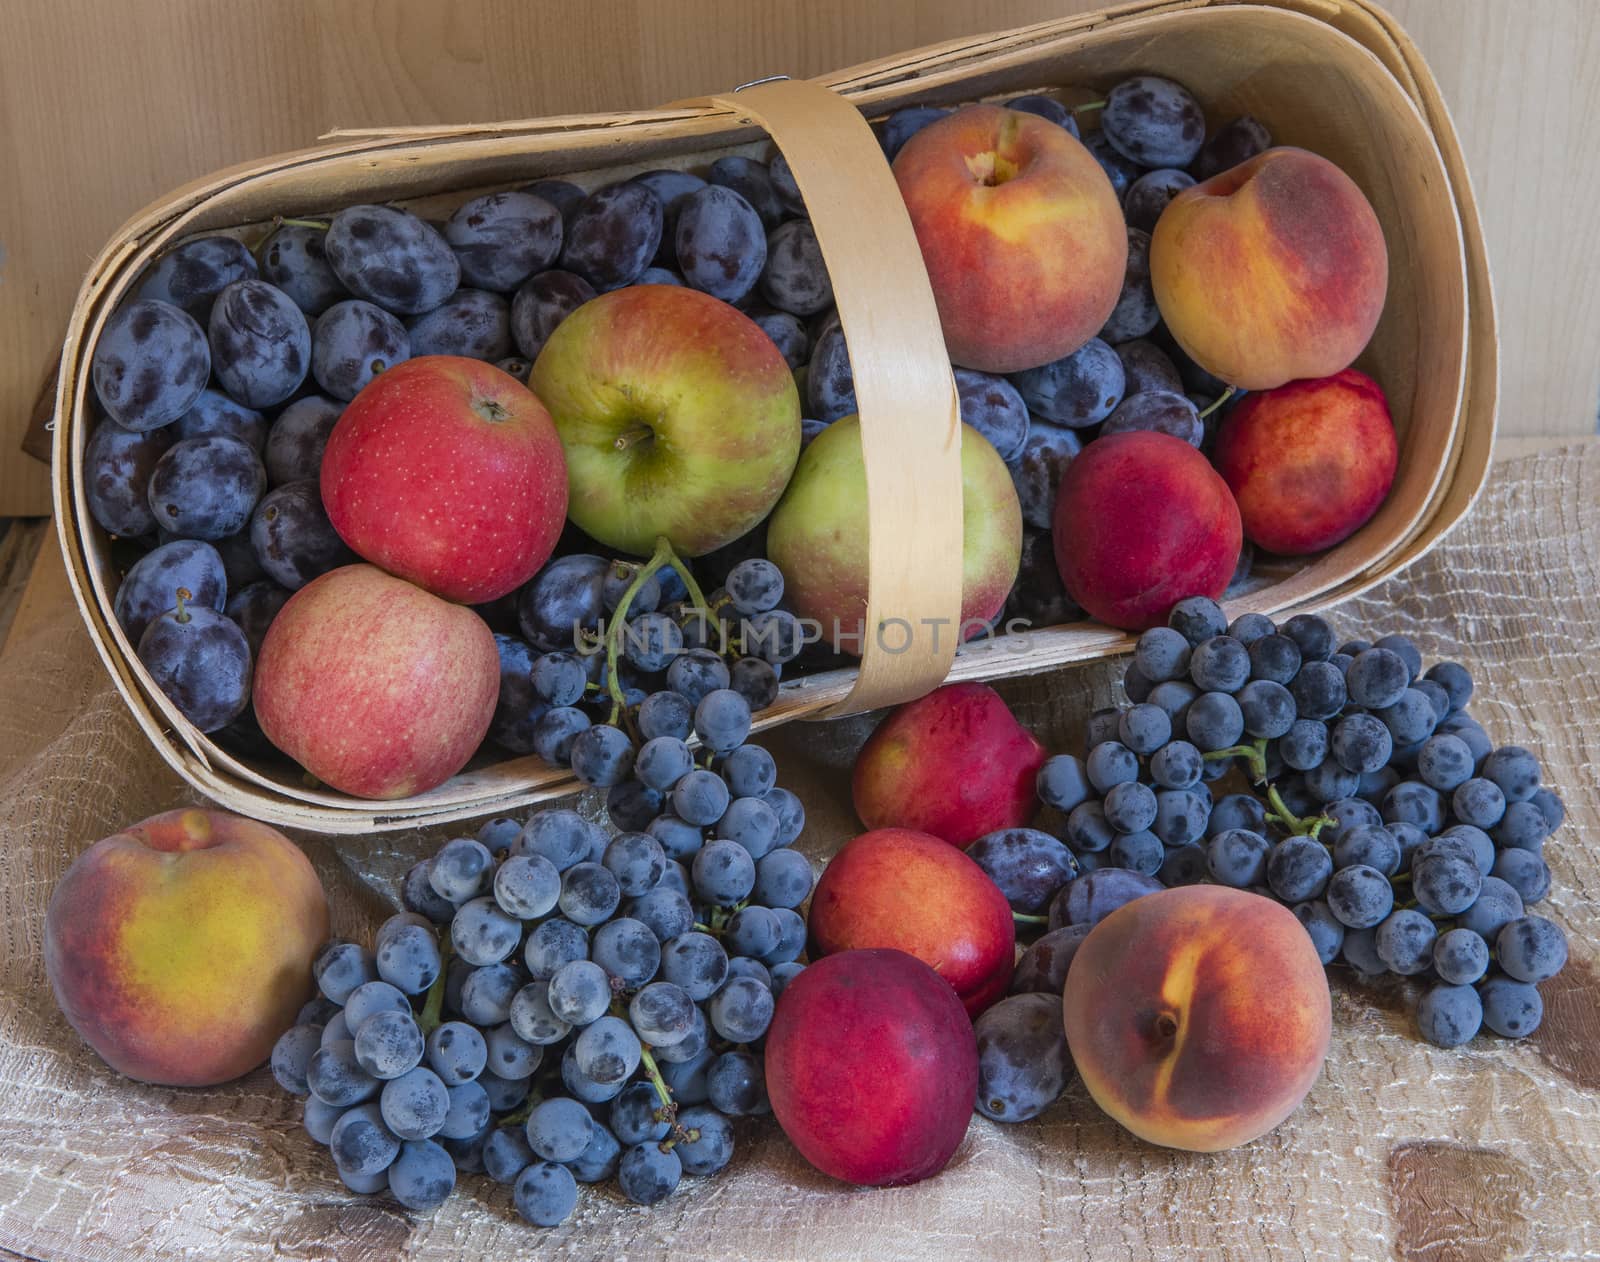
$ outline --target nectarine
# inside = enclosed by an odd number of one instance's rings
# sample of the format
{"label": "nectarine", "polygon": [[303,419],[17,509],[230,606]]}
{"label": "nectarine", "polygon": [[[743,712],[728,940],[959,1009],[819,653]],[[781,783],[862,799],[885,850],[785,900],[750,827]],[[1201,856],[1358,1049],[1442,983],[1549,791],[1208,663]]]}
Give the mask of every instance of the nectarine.
{"label": "nectarine", "polygon": [[1383,391],[1370,377],[1352,368],[1328,378],[1294,381],[1273,390],[1249,394],[1229,411],[1219,430],[1213,455],[1216,467],[1237,498],[1245,536],[1262,549],[1282,555],[1299,555],[1323,550],[1345,539],[1374,515],[1393,483],[1398,456],[1395,430]]}
{"label": "nectarine", "polygon": [[1015,927],[1010,905],[993,881],[967,855],[935,837],[908,829],[888,828],[866,832],[846,844],[827,865],[814,890],[809,917],[809,945],[812,959],[849,949],[888,948],[905,951],[936,969],[974,1017],[1006,993],[1014,963]]}
{"label": "nectarine", "polygon": [[804,1158],[826,1174],[862,1186],[904,1185],[929,1177],[945,1166],[964,1138],[976,1097],[978,1066],[974,1031],[953,992],[926,964],[898,950],[850,950],[812,963],[788,984],[776,1008],[765,1050],[766,1079],[774,1116]]}
{"label": "nectarine", "polygon": [[1173,603],[1190,596],[1221,597],[1234,573],[1242,545],[1241,514],[1227,485],[1198,450],[1180,439],[1156,432],[1141,431],[1105,436],[1088,445],[1067,468],[1058,495],[1052,532],[1057,563],[1064,585],[1073,599],[1099,621],[1128,630],[1143,630],[1164,620]]}

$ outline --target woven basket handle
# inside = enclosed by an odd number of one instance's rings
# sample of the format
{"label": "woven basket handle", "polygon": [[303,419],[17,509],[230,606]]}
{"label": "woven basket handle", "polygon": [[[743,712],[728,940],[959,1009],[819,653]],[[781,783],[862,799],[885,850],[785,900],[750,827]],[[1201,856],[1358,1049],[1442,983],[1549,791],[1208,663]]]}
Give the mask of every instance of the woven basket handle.
{"label": "woven basket handle", "polygon": [[879,143],[860,112],[840,95],[811,81],[776,79],[708,100],[766,129],[787,160],[804,199],[831,277],[852,364],[868,487],[869,594],[859,674],[848,697],[822,713],[832,718],[894,704],[923,695],[943,681],[954,659],[959,634],[963,543],[959,405],[934,300],[912,225]]}

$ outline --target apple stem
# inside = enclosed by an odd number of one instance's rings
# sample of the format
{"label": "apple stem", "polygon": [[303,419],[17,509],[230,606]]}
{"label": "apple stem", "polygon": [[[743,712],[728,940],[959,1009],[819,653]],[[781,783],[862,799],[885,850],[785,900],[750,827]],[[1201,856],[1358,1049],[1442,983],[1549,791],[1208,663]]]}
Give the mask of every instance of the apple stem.
{"label": "apple stem", "polygon": [[1206,418],[1222,406],[1233,396],[1237,393],[1237,387],[1229,386],[1225,391],[1205,408],[1199,412],[1199,416],[1202,420]]}
{"label": "apple stem", "polygon": [[447,982],[448,968],[453,952],[452,940],[447,934],[441,943],[440,968],[438,975],[429,989],[423,1008],[416,1020],[425,1038],[441,1024],[442,1010]]}
{"label": "apple stem", "polygon": [[175,621],[181,624],[187,624],[192,618],[187,609],[185,602],[193,598],[189,589],[180,586],[176,591]]}
{"label": "apple stem", "polygon": [[639,425],[617,436],[614,442],[615,449],[619,451],[625,451],[632,447],[653,437],[655,431],[647,425]]}

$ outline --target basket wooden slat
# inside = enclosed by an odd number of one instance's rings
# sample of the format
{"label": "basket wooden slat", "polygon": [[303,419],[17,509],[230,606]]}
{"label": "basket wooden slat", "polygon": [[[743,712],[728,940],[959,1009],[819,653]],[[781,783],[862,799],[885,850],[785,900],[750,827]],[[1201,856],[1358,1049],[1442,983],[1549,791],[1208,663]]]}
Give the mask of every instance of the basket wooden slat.
{"label": "basket wooden slat", "polygon": [[[835,278],[861,405],[870,492],[872,619],[951,616],[959,605],[959,482],[953,390],[914,244],[890,176],[861,120],[919,100],[950,103],[1046,87],[1102,88],[1133,70],[1168,74],[1193,86],[1215,120],[1248,110],[1266,119],[1278,140],[1317,149],[1347,169],[1372,199],[1391,249],[1391,297],[1374,343],[1360,362],[1390,393],[1401,441],[1400,477],[1382,511],[1350,540],[1245,597],[1234,607],[1279,613],[1321,607],[1368,587],[1423,554],[1466,512],[1488,472],[1498,375],[1492,296],[1475,202],[1450,118],[1421,56],[1389,16],[1364,0],[1177,0],[1134,4],[943,44],[840,71],[810,84],[767,84],[745,93],[633,113],[334,134],[324,147],[233,168],[188,185],[129,221],[95,262],[81,291],[63,353],[56,415],[56,515],[75,593],[101,657],[151,739],[180,774],[225,806],[294,827],[347,834],[505,811],[572,790],[570,776],[527,757],[473,767],[432,792],[396,803],[363,802],[235,757],[193,729],[150,682],[109,611],[116,580],[105,542],[86,510],[81,459],[89,418],[88,350],[144,266],[172,243],[195,232],[244,229],[278,213],[330,209],[362,199],[453,204],[480,190],[558,173],[593,184],[648,166],[693,165],[771,134],[792,163]],[[924,690],[941,678],[998,678],[1126,651],[1129,636],[1083,623],[965,650],[886,655],[870,646],[861,667],[788,682],[757,728],[798,717],[868,708]]]}

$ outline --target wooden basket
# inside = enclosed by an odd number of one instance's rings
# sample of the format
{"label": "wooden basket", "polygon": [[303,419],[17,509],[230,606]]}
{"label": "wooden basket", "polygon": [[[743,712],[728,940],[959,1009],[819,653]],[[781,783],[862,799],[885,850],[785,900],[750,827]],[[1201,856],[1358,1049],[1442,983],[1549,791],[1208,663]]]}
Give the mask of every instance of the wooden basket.
{"label": "wooden basket", "polygon": [[1115,9],[934,46],[808,82],[766,82],[736,93],[643,113],[578,116],[479,126],[334,133],[324,146],[234,168],[189,185],[129,220],[96,260],[79,293],[64,347],[56,405],[54,484],[56,517],[75,595],[97,649],[141,725],[170,764],[200,791],[231,809],[291,827],[340,834],[409,827],[515,809],[577,788],[569,774],[526,756],[470,768],[433,791],[397,802],[371,803],[311,785],[288,769],[243,761],[196,731],[153,684],[111,612],[116,580],[108,542],[86,509],[82,456],[89,428],[90,354],[101,328],[147,264],[175,241],[198,232],[258,229],[278,213],[303,213],[361,202],[404,201],[426,214],[487,189],[559,174],[593,185],[651,167],[699,165],[726,151],[761,152],[768,133],[791,162],[831,271],[854,368],[870,491],[870,627],[889,617],[913,628],[906,652],[887,652],[870,642],[859,667],[786,682],[759,728],[799,716],[848,714],[920,695],[942,681],[1030,673],[1129,650],[1130,636],[1092,623],[1039,630],[954,655],[953,636],[930,634],[931,621],[953,626],[960,591],[958,408],[927,280],[891,174],[865,121],[912,102],[955,103],[1040,89],[1102,89],[1133,71],[1170,75],[1192,87],[1215,122],[1249,111],[1266,121],[1277,142],[1313,148],[1345,168],[1370,197],[1389,243],[1390,287],[1383,320],[1360,364],[1385,386],[1400,435],[1400,469],[1392,492],[1375,518],[1343,544],[1282,574],[1229,609],[1280,613],[1324,607],[1373,585],[1422,555],[1467,511],[1486,478],[1493,436],[1498,368],[1491,286],[1473,193],[1450,119],[1422,57],[1391,18],[1366,0],[1147,0]]}

